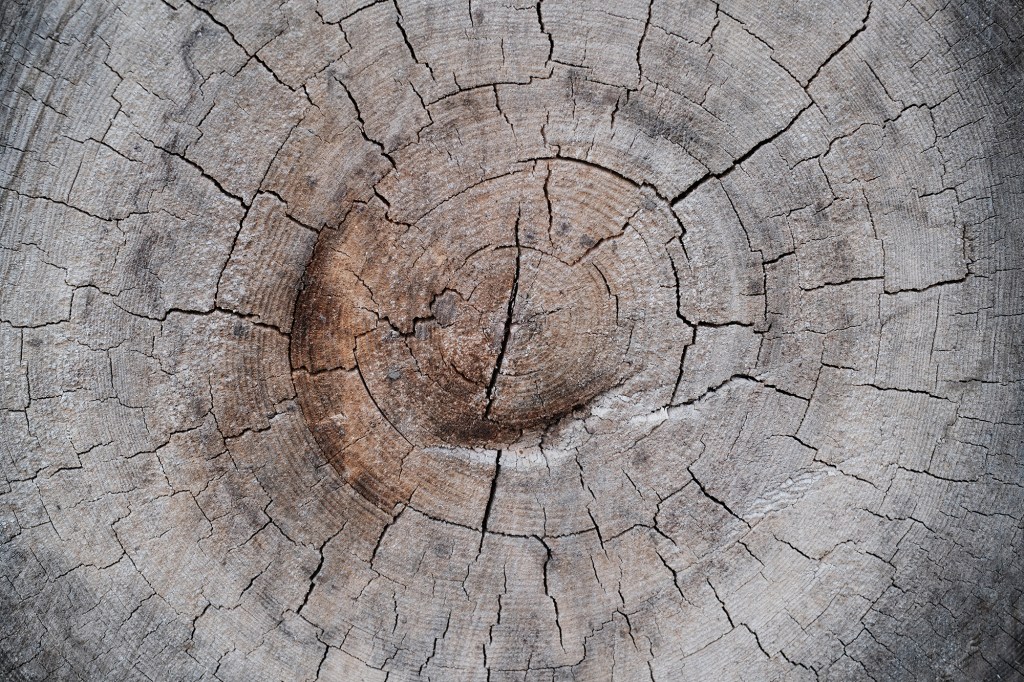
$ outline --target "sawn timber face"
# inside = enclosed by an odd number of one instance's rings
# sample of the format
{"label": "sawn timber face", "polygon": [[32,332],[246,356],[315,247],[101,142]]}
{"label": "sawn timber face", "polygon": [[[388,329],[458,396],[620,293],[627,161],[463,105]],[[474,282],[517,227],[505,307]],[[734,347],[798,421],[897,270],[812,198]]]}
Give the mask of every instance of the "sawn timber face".
{"label": "sawn timber face", "polygon": [[371,680],[615,680],[1010,679],[1023,676],[1021,374],[1024,18],[1011,3],[672,1],[410,2],[57,1],[0,6],[0,676],[14,679]]}

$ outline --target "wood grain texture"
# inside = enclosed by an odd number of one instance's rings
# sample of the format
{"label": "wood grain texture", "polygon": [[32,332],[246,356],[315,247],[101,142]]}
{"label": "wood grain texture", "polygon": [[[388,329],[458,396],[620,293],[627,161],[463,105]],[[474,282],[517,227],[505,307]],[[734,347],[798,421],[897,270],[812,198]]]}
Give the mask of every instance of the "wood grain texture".
{"label": "wood grain texture", "polygon": [[0,2],[0,672],[2,680],[468,680],[475,681],[1024,679],[1024,328],[1024,11],[1017,2],[668,0],[284,0],[6,0]]}

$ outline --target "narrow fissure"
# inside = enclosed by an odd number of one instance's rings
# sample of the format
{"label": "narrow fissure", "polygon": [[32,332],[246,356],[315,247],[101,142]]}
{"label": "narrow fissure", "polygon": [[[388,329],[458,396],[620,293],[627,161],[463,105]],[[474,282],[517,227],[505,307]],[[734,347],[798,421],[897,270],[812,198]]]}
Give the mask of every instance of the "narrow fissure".
{"label": "narrow fissure", "polygon": [[488,528],[489,517],[492,509],[495,496],[497,483],[500,472],[500,461],[503,450],[497,450],[495,456],[494,471],[488,498],[485,507],[481,525],[480,543],[478,549],[478,558],[482,551],[482,547]]}
{"label": "narrow fissure", "polygon": [[519,233],[519,228],[521,217],[521,207],[517,213],[514,232],[516,255],[514,275],[508,303],[502,341],[487,390],[487,401],[484,413],[484,418],[489,420],[491,410],[493,406],[494,394],[498,377],[502,367],[511,333],[514,308],[518,293],[519,280],[521,267],[521,256],[522,250]]}

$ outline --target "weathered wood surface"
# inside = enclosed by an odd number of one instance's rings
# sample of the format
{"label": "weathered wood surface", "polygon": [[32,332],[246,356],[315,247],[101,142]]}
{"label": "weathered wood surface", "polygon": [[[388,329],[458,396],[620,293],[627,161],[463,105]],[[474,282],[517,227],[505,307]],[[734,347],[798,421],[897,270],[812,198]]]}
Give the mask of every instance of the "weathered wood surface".
{"label": "weathered wood surface", "polygon": [[364,680],[1011,679],[1024,677],[1024,410],[1021,403],[1024,237],[1024,18],[1017,2],[668,0],[433,1],[7,0],[0,5],[0,677],[13,680]]}

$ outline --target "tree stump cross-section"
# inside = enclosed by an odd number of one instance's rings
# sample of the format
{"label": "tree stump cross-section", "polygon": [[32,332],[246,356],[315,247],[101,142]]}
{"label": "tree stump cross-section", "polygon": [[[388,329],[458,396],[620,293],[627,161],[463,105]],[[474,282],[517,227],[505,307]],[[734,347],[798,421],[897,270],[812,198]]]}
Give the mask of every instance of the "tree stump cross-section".
{"label": "tree stump cross-section", "polygon": [[784,0],[461,0],[5,0],[0,10],[0,680],[574,681],[1024,679],[1024,308],[1024,10],[988,0]]}

